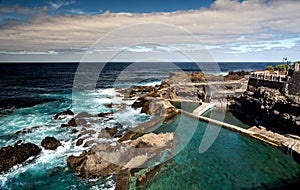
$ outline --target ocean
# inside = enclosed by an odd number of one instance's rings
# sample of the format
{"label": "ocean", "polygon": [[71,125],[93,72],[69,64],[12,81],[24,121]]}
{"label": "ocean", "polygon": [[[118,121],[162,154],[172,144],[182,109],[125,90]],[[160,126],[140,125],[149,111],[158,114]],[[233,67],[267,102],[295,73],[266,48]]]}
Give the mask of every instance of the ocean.
{"label": "ocean", "polygon": [[[92,124],[96,131],[106,127],[121,126],[124,130],[149,120],[150,116],[140,113],[140,109],[131,109],[132,100],[124,100],[117,95],[116,88],[122,88],[134,85],[158,85],[162,79],[168,77],[170,72],[179,71],[194,72],[206,67],[207,63],[200,67],[193,63],[141,63],[137,64],[131,63],[28,63],[0,63],[0,147],[14,145],[18,140],[35,143],[41,147],[40,142],[47,136],[53,136],[62,142],[63,146],[58,147],[55,151],[43,149],[37,158],[30,162],[16,166],[4,174],[0,174],[0,189],[114,189],[115,185],[114,177],[91,179],[84,179],[74,176],[74,171],[67,168],[66,160],[69,155],[77,155],[90,147],[75,146],[78,134],[74,133],[68,128],[61,128],[60,125],[67,122],[67,119],[57,121],[52,119],[55,114],[70,108],[76,113],[86,111],[93,114],[115,110],[104,105],[110,103],[127,104],[126,109],[114,115],[112,120]],[[212,147],[203,154],[199,154],[198,147],[207,124],[199,122],[193,137],[187,146],[173,158],[176,165],[163,171],[157,175],[145,189],[181,189],[189,187],[189,189],[249,189],[258,188],[262,189],[277,188],[283,188],[299,182],[300,167],[290,156],[273,147],[257,141],[223,129]],[[218,68],[216,74],[225,74],[229,71],[264,69],[268,65],[274,66],[280,63],[235,63],[217,63]],[[191,119],[179,115],[173,123],[164,124],[155,132],[172,131],[182,119],[186,128]],[[227,114],[225,120],[243,124],[232,115]],[[29,130],[25,133],[15,133],[25,128]],[[107,139],[100,139],[102,143]]]}

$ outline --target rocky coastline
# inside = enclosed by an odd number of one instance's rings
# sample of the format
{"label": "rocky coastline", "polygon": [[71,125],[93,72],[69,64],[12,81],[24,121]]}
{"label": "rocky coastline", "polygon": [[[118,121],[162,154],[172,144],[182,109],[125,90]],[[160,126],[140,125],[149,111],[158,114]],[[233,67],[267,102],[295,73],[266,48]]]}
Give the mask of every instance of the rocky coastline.
{"label": "rocky coastline", "polygon": [[280,93],[278,89],[273,89],[266,87],[256,87],[249,85],[247,90],[240,96],[236,98],[234,103],[230,107],[231,111],[235,113],[239,116],[244,116],[248,121],[252,121],[253,125],[263,126],[273,131],[284,134],[289,133],[297,135],[300,135],[300,98],[299,96],[284,94]]}
{"label": "rocky coastline", "polygon": [[[180,111],[170,102],[182,102],[189,101],[197,103],[209,102],[230,104],[230,110],[243,119],[254,121],[252,125],[262,125],[276,132],[300,135],[300,98],[296,95],[283,94],[277,89],[272,89],[265,87],[255,87],[248,84],[249,72],[231,72],[226,76],[205,75],[201,72],[187,73],[182,72],[170,73],[169,78],[163,80],[160,85],[152,86],[135,86],[125,89],[116,89],[124,100],[135,100],[130,106],[135,109],[141,109],[141,113],[149,114],[152,120],[134,127],[129,130],[123,130],[121,125],[111,128],[107,127],[97,131],[92,127],[91,122],[99,122],[111,120],[114,114],[123,111],[128,105],[107,104],[106,108],[115,108],[115,112],[104,112],[96,114],[91,114],[87,112],[75,113],[70,109],[56,114],[52,120],[68,119],[67,123],[59,125],[63,128],[70,129],[70,133],[77,133],[76,146],[89,147],[79,155],[71,155],[66,160],[68,167],[74,170],[75,175],[85,178],[106,177],[114,174],[116,181],[116,189],[128,189],[130,182],[139,170],[147,166],[151,169],[135,178],[135,184],[139,187],[145,186],[151,177],[164,168],[170,166],[171,161],[165,162],[175,154],[175,148],[179,140],[175,133],[144,133],[148,129],[158,124],[171,121]],[[0,172],[7,172],[11,167],[37,157],[42,150],[37,144],[17,142],[14,146],[3,147],[0,151]],[[42,148],[55,151],[62,143],[54,137],[46,137],[41,143]],[[112,139],[110,142],[102,143],[89,138],[98,134],[96,138]],[[16,132],[16,134],[30,132],[34,129],[24,129]]]}

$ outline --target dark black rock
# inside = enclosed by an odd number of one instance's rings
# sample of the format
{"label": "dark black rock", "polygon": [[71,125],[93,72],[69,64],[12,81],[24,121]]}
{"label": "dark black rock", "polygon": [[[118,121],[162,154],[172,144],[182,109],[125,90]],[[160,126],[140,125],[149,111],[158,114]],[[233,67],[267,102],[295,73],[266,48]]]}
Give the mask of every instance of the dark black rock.
{"label": "dark black rock", "polygon": [[97,113],[98,117],[105,117],[109,115],[113,114],[113,112],[102,112],[98,114]]}
{"label": "dark black rock", "polygon": [[52,137],[47,137],[43,139],[41,143],[42,146],[46,149],[54,150],[59,146],[61,146],[60,140],[59,142],[56,138]]}
{"label": "dark black rock", "polygon": [[73,116],[74,114],[69,108],[68,110],[61,112],[55,115],[54,118],[56,120],[60,119],[60,116],[64,116],[71,115]]}
{"label": "dark black rock", "polygon": [[14,146],[10,146],[1,148],[0,151],[0,173],[7,171],[13,166],[19,164],[23,163],[25,161],[29,158],[33,156],[36,156],[40,153],[41,149],[36,145],[32,143],[27,143],[25,144],[18,144]]}
{"label": "dark black rock", "polygon": [[62,124],[61,127],[77,127],[77,124],[75,119],[73,118],[70,120],[69,121],[67,124]]}
{"label": "dark black rock", "polygon": [[132,105],[132,108],[138,108],[142,107],[145,102],[146,101],[144,97],[142,97],[138,98]]}
{"label": "dark black rock", "polygon": [[76,143],[76,146],[79,146],[83,144],[83,139],[78,139]]}

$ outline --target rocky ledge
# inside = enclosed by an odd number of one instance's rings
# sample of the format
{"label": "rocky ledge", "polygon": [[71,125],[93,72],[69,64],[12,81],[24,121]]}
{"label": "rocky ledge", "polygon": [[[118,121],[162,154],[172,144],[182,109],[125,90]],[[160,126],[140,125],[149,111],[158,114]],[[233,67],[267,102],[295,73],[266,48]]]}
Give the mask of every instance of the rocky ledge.
{"label": "rocky ledge", "polygon": [[[124,89],[119,89],[118,91],[123,94],[125,98],[129,98],[130,99],[143,96],[148,97],[156,98],[160,98],[165,100],[180,101],[191,101],[198,102],[200,101],[205,102],[213,100],[220,100],[224,101],[228,100],[232,100],[233,97],[236,97],[246,90],[249,72],[242,71],[238,72],[229,72],[229,74],[225,76],[218,76],[210,74],[205,74],[202,72],[195,72],[191,73],[183,72],[172,72],[168,78],[163,80],[160,85],[156,85],[155,87],[149,86],[134,86],[130,88]],[[141,102],[137,102],[138,106]]]}
{"label": "rocky ledge", "polygon": [[7,171],[12,167],[15,165],[20,164],[24,162],[30,158],[30,157],[34,157],[38,155],[39,154],[41,150],[37,145],[30,143],[22,144],[24,143],[18,144],[18,143],[13,146],[4,147],[0,149],[0,173]]}
{"label": "rocky ledge", "polygon": [[177,139],[174,133],[157,134],[151,133],[150,134],[146,134],[133,140],[129,140],[119,143],[120,142],[107,143],[93,146],[89,151],[85,151],[79,156],[68,156],[67,163],[69,167],[75,169],[75,175],[86,178],[101,177],[105,177],[113,174],[117,175],[117,186],[123,185],[123,189],[128,189],[124,184],[129,184],[130,176],[130,170],[153,165],[155,163],[160,162],[172,157],[175,152],[175,148],[177,143]]}
{"label": "rocky ledge", "polygon": [[235,104],[230,106],[231,110],[240,116],[246,116],[246,119],[253,121],[255,125],[261,125],[278,132],[283,133],[290,133],[300,135],[300,97],[298,96],[288,95],[280,93],[279,90],[265,87],[258,87],[248,86],[248,89],[239,97],[235,99]]}

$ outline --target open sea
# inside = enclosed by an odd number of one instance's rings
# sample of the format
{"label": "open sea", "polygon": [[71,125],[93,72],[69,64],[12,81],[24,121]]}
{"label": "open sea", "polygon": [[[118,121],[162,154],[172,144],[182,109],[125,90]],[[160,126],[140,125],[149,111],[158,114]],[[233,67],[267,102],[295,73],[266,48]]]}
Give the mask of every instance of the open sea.
{"label": "open sea", "polygon": [[[113,115],[113,120],[99,122],[92,125],[97,132],[106,127],[121,127],[127,130],[152,118],[140,113],[140,109],[131,109],[132,100],[123,100],[114,89],[138,85],[158,85],[162,79],[168,77],[170,72],[179,71],[200,71],[202,67],[192,63],[176,63],[172,64],[158,63],[110,63],[106,64],[92,63],[0,63],[0,147],[14,145],[18,140],[35,143],[41,147],[40,143],[47,136],[53,136],[62,142],[63,146],[58,147],[55,151],[43,149],[35,160],[14,167],[6,173],[0,174],[0,190],[13,189],[64,189],[114,189],[115,181],[113,176],[102,179],[84,179],[74,176],[74,171],[69,169],[66,164],[67,157],[71,155],[77,155],[91,147],[75,146],[78,134],[72,132],[70,128],[60,128],[61,123],[66,123],[69,119],[59,120],[52,120],[55,114],[70,108],[76,113],[85,111],[94,114],[102,112],[113,111],[114,108],[108,108],[104,105],[110,103],[127,105],[126,109]],[[275,189],[296,187],[300,180],[300,166],[288,155],[276,148],[258,141],[227,130],[222,129],[214,144],[205,153],[199,154],[199,145],[204,134],[207,124],[202,122],[198,122],[190,142],[173,159],[174,164],[155,176],[145,189]],[[225,74],[229,71],[247,70],[247,71],[263,69],[268,65],[274,66],[281,63],[238,63],[218,63],[218,69],[215,74]],[[175,131],[179,124],[184,128],[188,128],[193,119],[180,115],[171,123],[163,124],[153,132]],[[248,127],[230,113],[226,113],[225,120],[230,123]],[[26,128],[26,133],[16,133]],[[100,143],[108,141],[105,139],[99,139]],[[130,186],[134,189],[134,185]]]}

